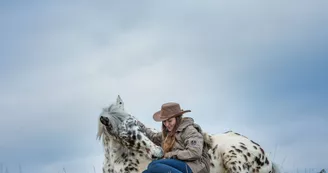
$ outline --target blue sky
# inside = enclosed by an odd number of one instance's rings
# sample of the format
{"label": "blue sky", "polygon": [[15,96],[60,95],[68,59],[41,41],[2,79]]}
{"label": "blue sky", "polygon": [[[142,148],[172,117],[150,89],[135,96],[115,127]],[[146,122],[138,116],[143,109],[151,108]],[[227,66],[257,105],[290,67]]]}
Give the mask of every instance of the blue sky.
{"label": "blue sky", "polygon": [[159,128],[160,125],[152,120],[152,114],[157,111],[163,102],[174,101],[179,102],[183,108],[192,110],[190,114],[208,133],[221,133],[232,129],[260,143],[285,172],[310,171],[315,172],[327,167],[326,158],[328,154],[327,142],[328,102],[328,40],[328,2],[323,0],[311,1],[296,0],[267,2],[255,0],[249,1],[209,1],[205,2],[189,1],[178,2],[174,1],[156,2],[144,1],[132,2],[96,1],[0,1],[0,111],[0,163],[12,173],[18,171],[20,164],[24,172],[45,173],[56,173],[65,168],[67,172],[93,172],[93,165],[100,172],[102,160],[102,147],[100,142],[96,140],[97,120],[102,108],[115,101],[118,94],[123,98],[127,110],[149,126]]}

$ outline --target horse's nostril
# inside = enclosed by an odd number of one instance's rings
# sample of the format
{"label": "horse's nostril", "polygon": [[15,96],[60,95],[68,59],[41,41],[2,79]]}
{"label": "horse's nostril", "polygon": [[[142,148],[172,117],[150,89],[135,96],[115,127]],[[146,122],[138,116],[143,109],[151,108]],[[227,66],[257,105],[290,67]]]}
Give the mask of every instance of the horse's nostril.
{"label": "horse's nostril", "polygon": [[100,119],[101,123],[107,126],[109,125],[109,119],[106,117],[101,116]]}

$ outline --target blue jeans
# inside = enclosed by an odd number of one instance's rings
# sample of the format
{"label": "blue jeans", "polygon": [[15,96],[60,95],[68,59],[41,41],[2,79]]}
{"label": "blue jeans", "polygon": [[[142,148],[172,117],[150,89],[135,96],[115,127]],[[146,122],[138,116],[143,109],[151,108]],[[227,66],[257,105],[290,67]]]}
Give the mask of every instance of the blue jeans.
{"label": "blue jeans", "polygon": [[156,160],[151,162],[148,166],[148,169],[142,172],[145,173],[192,173],[192,172],[189,166],[184,162],[180,160],[174,159],[159,159],[161,160]]}

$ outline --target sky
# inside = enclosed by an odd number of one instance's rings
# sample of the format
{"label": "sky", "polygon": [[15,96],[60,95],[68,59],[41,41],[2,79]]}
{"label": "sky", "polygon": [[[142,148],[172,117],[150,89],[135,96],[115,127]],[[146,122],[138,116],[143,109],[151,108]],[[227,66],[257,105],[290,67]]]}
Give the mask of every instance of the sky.
{"label": "sky", "polygon": [[207,133],[216,134],[231,130],[242,134],[261,144],[272,160],[278,164],[283,172],[294,173],[318,172],[323,168],[327,169],[328,141],[328,89],[328,1],[283,0],[269,1],[252,0],[246,1],[124,1],[98,0],[94,1],[82,0],[44,0],[18,1],[1,0],[0,5],[0,134],[0,172],[18,173],[20,168],[25,173],[55,173],[62,172],[73,173],[77,172],[82,173],[100,172],[103,158],[102,143],[96,139],[98,117],[103,108],[115,102],[118,94],[124,101],[126,110],[148,126],[159,129],[161,125],[153,121],[152,116],[154,112],[158,111],[163,103],[172,101],[180,103],[182,108],[192,110],[185,116],[191,116]]}

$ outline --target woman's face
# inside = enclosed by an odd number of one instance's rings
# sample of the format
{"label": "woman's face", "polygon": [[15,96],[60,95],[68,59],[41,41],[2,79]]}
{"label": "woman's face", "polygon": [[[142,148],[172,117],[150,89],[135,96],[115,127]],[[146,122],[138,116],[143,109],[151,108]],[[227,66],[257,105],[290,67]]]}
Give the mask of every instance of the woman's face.
{"label": "woman's face", "polygon": [[163,121],[164,126],[169,130],[167,131],[172,131],[176,123],[176,117],[172,117],[174,118],[171,118],[167,120]]}

